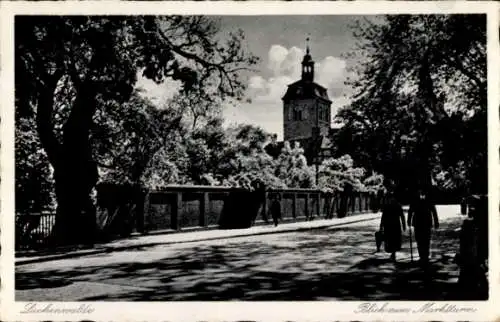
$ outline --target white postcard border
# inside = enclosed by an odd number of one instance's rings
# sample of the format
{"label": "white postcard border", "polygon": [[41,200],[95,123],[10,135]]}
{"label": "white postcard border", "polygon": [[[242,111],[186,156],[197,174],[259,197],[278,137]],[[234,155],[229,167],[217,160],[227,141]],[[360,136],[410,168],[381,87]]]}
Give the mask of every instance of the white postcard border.
{"label": "white postcard border", "polygon": [[[497,181],[499,171],[499,119],[500,57],[498,28],[499,16],[499,6],[496,2],[448,1],[407,2],[365,1],[343,2],[269,2],[262,1],[242,2],[139,2],[98,1],[66,2],[0,2],[1,18],[1,120],[1,235],[1,319],[8,321],[38,321],[42,320],[65,321],[69,320],[158,321],[264,320],[271,321],[369,320],[399,320],[410,321],[433,320],[449,321],[464,320],[488,321],[499,318],[500,306],[493,304],[499,297],[498,291],[499,273],[498,266],[499,254],[499,185]],[[360,302],[343,301],[333,302],[91,302],[15,302],[14,297],[14,156],[14,115],[13,18],[15,14],[178,14],[233,15],[284,15],[399,14],[404,13],[412,14],[437,13],[488,13],[488,84],[489,208],[490,222],[489,226],[490,264],[490,300],[483,302],[434,302],[430,307],[439,308],[447,304],[451,312],[424,313],[417,310],[431,302],[406,302],[402,301]],[[385,308],[383,312],[355,313],[366,303],[376,304],[377,308]],[[32,305],[53,313],[20,313]],[[451,308],[475,309],[473,313],[454,313]],[[410,313],[388,313],[389,310],[408,310]],[[59,314],[55,312],[64,309],[73,311]]]}

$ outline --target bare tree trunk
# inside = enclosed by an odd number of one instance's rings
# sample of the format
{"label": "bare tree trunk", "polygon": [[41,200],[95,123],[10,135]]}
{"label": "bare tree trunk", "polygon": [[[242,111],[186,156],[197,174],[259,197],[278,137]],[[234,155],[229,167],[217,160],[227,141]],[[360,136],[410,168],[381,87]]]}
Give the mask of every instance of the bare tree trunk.
{"label": "bare tree trunk", "polygon": [[91,192],[97,182],[97,167],[89,160],[85,160],[82,154],[73,152],[76,149],[64,149],[64,153],[74,153],[72,156],[62,157],[59,167],[55,171],[57,208],[56,215],[56,222],[54,230],[54,236],[59,244],[92,243],[94,239],[95,233],[96,217],[95,208],[90,197]]}
{"label": "bare tree trunk", "polygon": [[96,93],[91,84],[87,83],[79,86],[77,96],[69,117],[63,128],[63,143],[58,142],[54,134],[52,118],[52,114],[56,81],[41,92],[38,103],[37,114],[37,125],[42,144],[47,153],[54,170],[55,185],[57,205],[55,226],[52,232],[52,240],[57,244],[72,244],[92,241],[95,229],[95,209],[90,194],[98,180],[97,165],[92,159],[91,147],[89,137],[92,118],[96,108]]}
{"label": "bare tree trunk", "polygon": [[[63,129],[63,139],[61,160],[56,176],[56,194],[58,202],[58,209],[56,219],[59,217],[61,223],[66,223],[61,227],[74,227],[70,231],[71,235],[67,235],[69,242],[92,242],[95,232],[96,219],[95,208],[91,199],[90,195],[98,180],[97,164],[93,161],[91,145],[89,137],[92,118],[96,109],[96,91],[92,82],[86,82],[79,86],[79,91],[70,115]],[[67,218],[71,218],[69,223]],[[77,240],[72,240],[74,236]]]}
{"label": "bare tree trunk", "polygon": [[416,149],[417,167],[416,171],[419,188],[428,189],[432,186],[432,159],[434,154],[433,149],[433,139],[437,139],[432,132],[432,128],[437,121],[442,118],[445,114],[435,93],[434,86],[430,71],[429,60],[429,49],[424,54],[422,58],[421,66],[419,70],[419,75],[418,92],[419,100],[417,115],[417,125],[420,136]]}

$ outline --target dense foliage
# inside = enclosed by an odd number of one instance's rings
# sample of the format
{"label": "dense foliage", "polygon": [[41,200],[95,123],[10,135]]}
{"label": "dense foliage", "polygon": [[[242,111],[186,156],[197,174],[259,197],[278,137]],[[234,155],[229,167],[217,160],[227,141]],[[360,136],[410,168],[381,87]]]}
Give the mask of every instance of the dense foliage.
{"label": "dense foliage", "polygon": [[416,185],[433,185],[442,190],[452,191],[455,196],[470,191],[485,192],[487,188],[487,132],[486,113],[487,109],[486,56],[486,15],[395,15],[375,18],[369,21],[360,21],[354,28],[354,33],[359,41],[357,48],[347,56],[357,61],[353,71],[359,76],[349,81],[354,91],[352,104],[338,112],[338,120],[345,125],[334,137],[340,154],[350,154],[358,165],[377,172],[394,181],[406,196]]}
{"label": "dense foliage", "polygon": [[34,120],[30,119],[21,119],[16,123],[15,132],[15,187],[16,211],[21,213],[34,212],[39,212],[45,210],[52,210],[54,207],[54,202],[53,181],[51,169],[47,157],[42,148],[35,127]]}
{"label": "dense foliage", "polygon": [[[252,66],[257,60],[242,47],[243,34],[238,32],[227,35],[225,43],[220,40],[218,22],[209,17],[197,16],[132,16],[128,17],[70,16],[17,16],[15,26],[15,75],[17,124],[21,124],[20,119],[34,120],[41,146],[52,167],[57,205],[55,236],[63,243],[85,238],[78,233],[83,225],[91,225],[95,214],[91,193],[99,179],[98,166],[102,161],[113,168],[115,161],[118,178],[135,183],[139,182],[160,146],[172,136],[178,119],[170,110],[154,112],[147,104],[134,99],[134,90],[138,73],[158,83],[168,79],[178,81],[181,85],[180,94],[208,102],[233,98],[242,99],[245,87],[240,78],[240,72]],[[161,118],[171,125],[162,133],[156,133],[157,127],[147,122],[147,117]],[[139,124],[139,128],[123,133],[106,133],[106,130]],[[145,145],[143,139],[156,135],[158,144]],[[133,162],[124,157],[133,153]],[[110,138],[110,144],[100,141],[104,138]],[[121,145],[115,149],[109,148],[116,143]],[[196,108],[192,116],[200,115]]]}
{"label": "dense foliage", "polygon": [[355,167],[353,160],[348,154],[335,159],[332,158],[324,160],[321,166],[321,170],[319,180],[319,186],[328,191],[343,191],[347,189],[352,189],[355,191],[364,191],[377,192],[384,189],[383,180],[383,176],[375,173],[368,175],[366,169],[359,167]]}
{"label": "dense foliage", "polygon": [[[99,166],[99,182],[138,185],[151,189],[161,189],[169,185],[185,184],[241,187],[251,190],[262,188],[316,188],[314,166],[308,165],[302,148],[297,144],[284,143],[279,154],[273,157],[265,151],[265,146],[270,143],[271,135],[257,126],[242,124],[226,128],[221,118],[209,116],[197,119],[205,125],[193,129],[191,122],[184,122],[185,115],[167,105],[158,107],[137,93],[115,113],[108,112],[107,117],[94,132],[93,141],[95,149],[94,154]],[[28,141],[26,137],[37,140],[36,132],[21,123],[17,127],[19,144],[17,163],[18,167],[34,167],[31,171],[23,170],[18,182],[18,189],[22,194],[22,200],[30,200],[32,204],[36,198],[49,197],[52,190],[49,164],[40,146]],[[324,160],[319,175],[320,182],[319,187],[329,191],[340,191],[349,182],[358,191],[378,190],[382,179],[375,176],[367,177],[363,168],[353,168],[352,160],[348,155],[337,159]],[[43,185],[38,194],[26,195],[31,187],[41,181]],[[31,211],[35,209],[18,206],[17,211]],[[33,171],[39,171],[40,175],[34,176]],[[38,154],[30,149],[38,148]]]}
{"label": "dense foliage", "polygon": [[304,150],[297,144],[292,148],[289,142],[285,142],[282,150],[276,161],[276,168],[275,172],[277,177],[288,187],[301,188],[310,188],[315,186],[314,169],[307,164],[307,161],[304,155]]}

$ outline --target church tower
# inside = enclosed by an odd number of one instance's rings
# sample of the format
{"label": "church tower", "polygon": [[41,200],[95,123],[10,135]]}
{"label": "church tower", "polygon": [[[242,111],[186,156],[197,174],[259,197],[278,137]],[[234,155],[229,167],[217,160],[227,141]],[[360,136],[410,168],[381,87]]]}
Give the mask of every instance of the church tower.
{"label": "church tower", "polygon": [[314,82],[314,62],[310,53],[309,43],[306,47],[306,53],[302,61],[302,68],[301,79],[289,85],[287,91],[283,97],[283,110],[284,140],[289,142],[296,141],[302,142],[323,136],[327,136],[330,130],[331,108],[331,103],[325,88]]}

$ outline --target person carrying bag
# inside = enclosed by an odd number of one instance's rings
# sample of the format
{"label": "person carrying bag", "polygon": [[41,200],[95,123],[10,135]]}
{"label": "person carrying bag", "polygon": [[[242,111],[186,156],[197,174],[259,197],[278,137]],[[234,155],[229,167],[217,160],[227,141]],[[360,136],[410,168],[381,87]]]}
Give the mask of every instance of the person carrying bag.
{"label": "person carrying bag", "polygon": [[391,253],[390,259],[394,261],[396,260],[396,252],[401,250],[402,240],[402,231],[406,231],[405,219],[403,209],[401,205],[395,197],[394,193],[390,193],[382,208],[382,213],[379,236],[375,238],[382,238],[384,245],[384,249],[387,253]]}

